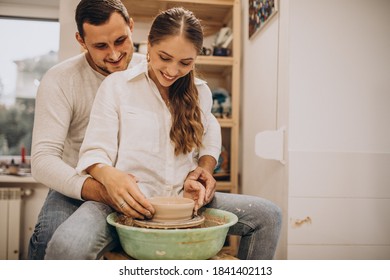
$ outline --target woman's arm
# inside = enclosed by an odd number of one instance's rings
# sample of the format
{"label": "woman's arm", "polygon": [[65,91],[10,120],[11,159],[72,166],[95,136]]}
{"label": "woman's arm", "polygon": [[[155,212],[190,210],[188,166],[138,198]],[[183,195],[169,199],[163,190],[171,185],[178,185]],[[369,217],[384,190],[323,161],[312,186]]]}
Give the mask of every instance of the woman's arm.
{"label": "woman's arm", "polygon": [[103,185],[106,190],[101,193],[109,195],[108,201],[111,201],[110,205],[114,208],[128,216],[139,218],[151,217],[154,212],[153,208],[149,202],[141,192],[134,177],[114,167],[117,158],[118,150],[119,118],[119,106],[113,97],[116,93],[113,89],[112,83],[116,80],[111,81],[111,77],[107,77],[103,82],[100,87],[95,98],[91,112],[90,119],[83,142],[80,149],[80,155],[78,164],[76,169],[81,174],[89,174],[95,179]]}
{"label": "woman's arm", "polygon": [[112,204],[117,211],[121,212],[128,216],[136,218],[144,219],[144,217],[150,218],[154,215],[154,210],[151,204],[145,197],[138,187],[136,179],[133,175],[123,172],[114,167],[99,163],[91,166],[85,170],[104,186],[108,195],[112,200]]}

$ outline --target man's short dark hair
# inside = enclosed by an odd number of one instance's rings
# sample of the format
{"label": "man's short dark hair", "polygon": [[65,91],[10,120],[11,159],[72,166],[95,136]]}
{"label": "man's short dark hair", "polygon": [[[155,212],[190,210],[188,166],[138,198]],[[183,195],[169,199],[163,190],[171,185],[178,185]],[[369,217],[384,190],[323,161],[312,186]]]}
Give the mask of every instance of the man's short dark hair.
{"label": "man's short dark hair", "polygon": [[94,25],[100,25],[106,23],[109,19],[112,14],[116,12],[120,14],[129,25],[130,23],[130,18],[127,10],[123,3],[119,0],[81,0],[76,9],[75,18],[79,34],[83,39],[84,37],[83,23],[88,23]]}

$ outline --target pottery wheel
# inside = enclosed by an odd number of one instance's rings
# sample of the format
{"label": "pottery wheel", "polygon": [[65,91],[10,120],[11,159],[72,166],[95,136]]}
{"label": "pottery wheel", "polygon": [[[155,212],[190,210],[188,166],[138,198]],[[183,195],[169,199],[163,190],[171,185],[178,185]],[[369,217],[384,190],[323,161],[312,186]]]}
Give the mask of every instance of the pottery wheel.
{"label": "pottery wheel", "polygon": [[200,225],[204,222],[205,218],[204,216],[194,216],[192,219],[183,221],[176,221],[158,222],[150,220],[140,220],[134,219],[133,221],[134,225],[136,225],[140,227],[148,228],[163,229],[171,229],[188,228],[195,227]]}

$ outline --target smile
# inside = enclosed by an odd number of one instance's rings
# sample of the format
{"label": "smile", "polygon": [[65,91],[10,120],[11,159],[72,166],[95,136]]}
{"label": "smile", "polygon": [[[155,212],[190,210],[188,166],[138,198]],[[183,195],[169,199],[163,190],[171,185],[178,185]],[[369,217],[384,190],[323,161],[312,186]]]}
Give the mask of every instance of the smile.
{"label": "smile", "polygon": [[113,64],[117,64],[121,61],[124,56],[123,54],[115,61],[113,61],[107,60],[107,63]]}
{"label": "smile", "polygon": [[173,77],[165,74],[166,73],[161,72],[163,76],[164,77],[168,80],[172,81],[173,80],[177,77]]}

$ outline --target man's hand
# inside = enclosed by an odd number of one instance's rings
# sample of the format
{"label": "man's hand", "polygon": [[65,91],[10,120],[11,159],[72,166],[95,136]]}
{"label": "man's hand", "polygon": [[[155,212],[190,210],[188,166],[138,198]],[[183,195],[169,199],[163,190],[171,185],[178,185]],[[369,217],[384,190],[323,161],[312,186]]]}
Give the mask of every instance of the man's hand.
{"label": "man's hand", "polygon": [[186,183],[188,179],[189,180],[196,181],[202,185],[205,189],[205,191],[204,200],[202,204],[204,205],[208,203],[213,199],[216,189],[216,181],[210,172],[204,168],[198,166],[196,169],[189,173],[189,174],[186,179]]}
{"label": "man's hand", "polygon": [[81,198],[86,201],[94,201],[103,203],[110,206],[116,210],[117,210],[114,202],[108,194],[106,189],[101,183],[96,180],[92,178],[87,178],[84,183],[82,189],[81,194]]}
{"label": "man's hand", "polygon": [[194,200],[195,204],[194,209],[194,213],[197,214],[197,212],[205,203],[205,188],[201,183],[196,180],[190,179],[187,178],[184,183],[184,192],[183,197],[189,198]]}

